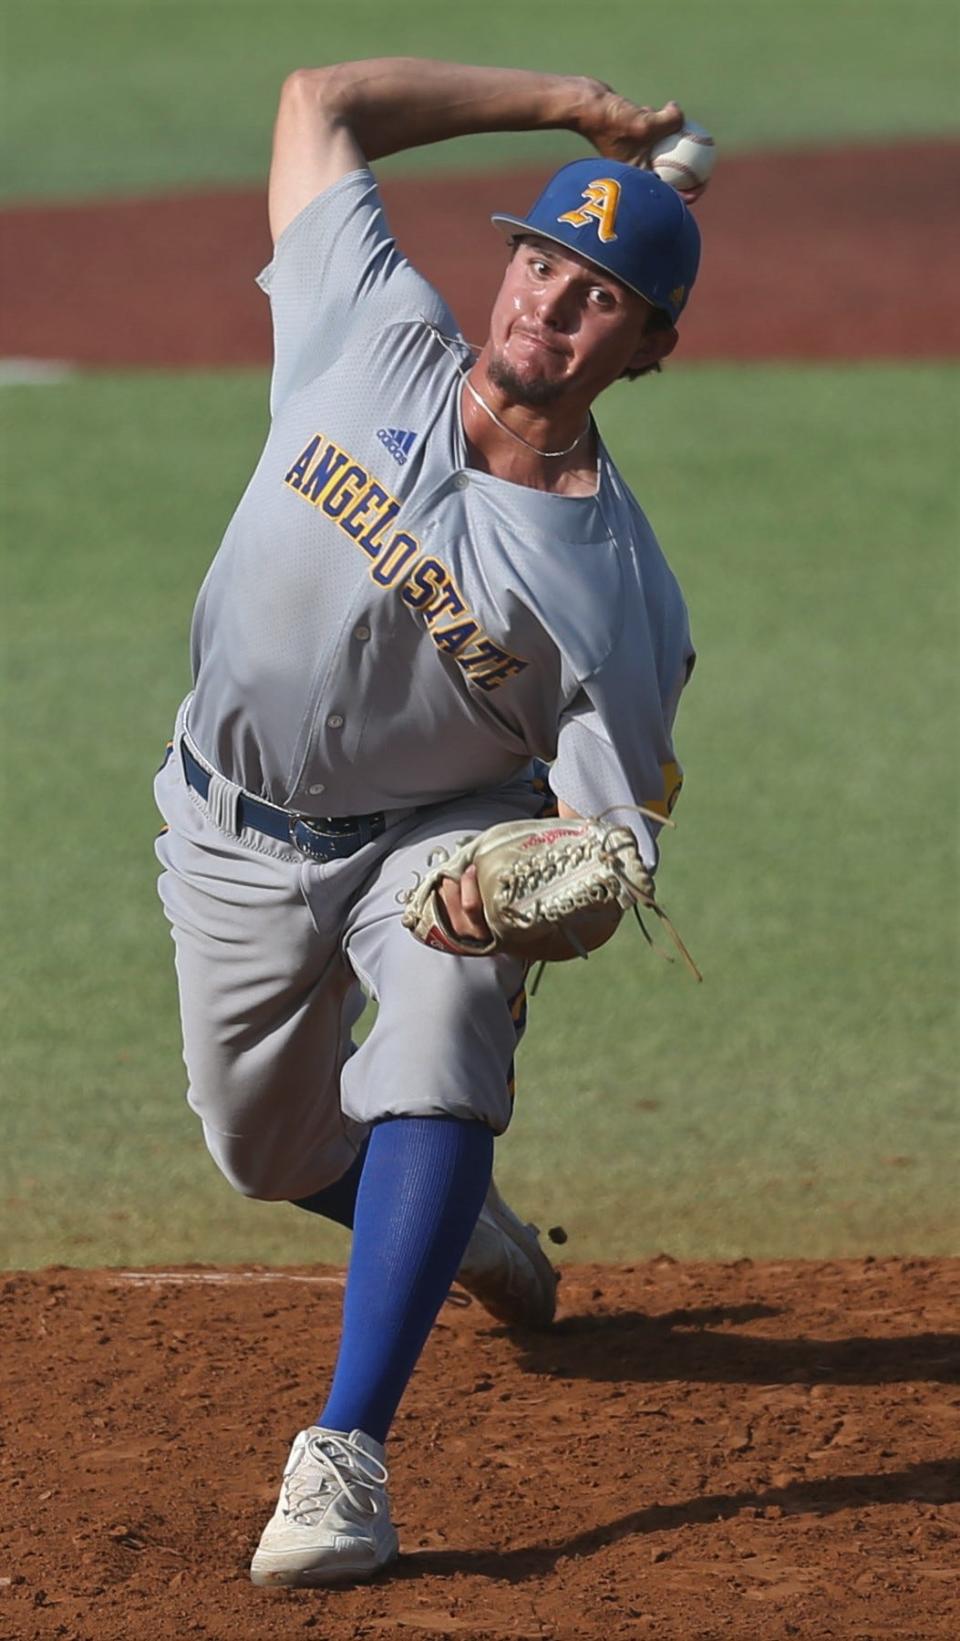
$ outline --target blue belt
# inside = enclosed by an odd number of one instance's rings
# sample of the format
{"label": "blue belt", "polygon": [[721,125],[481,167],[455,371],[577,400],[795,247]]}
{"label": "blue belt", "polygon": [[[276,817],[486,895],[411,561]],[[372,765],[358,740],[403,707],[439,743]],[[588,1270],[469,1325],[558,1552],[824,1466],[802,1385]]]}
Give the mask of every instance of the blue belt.
{"label": "blue belt", "polygon": [[[237,829],[251,828],[286,844],[291,844],[312,859],[325,863],[349,857],[382,834],[386,827],[386,816],[381,812],[366,815],[336,818],[324,817],[305,817],[241,792],[237,806]],[[203,798],[207,798],[211,776],[191,752],[185,741],[181,739],[180,752],[186,783]]]}

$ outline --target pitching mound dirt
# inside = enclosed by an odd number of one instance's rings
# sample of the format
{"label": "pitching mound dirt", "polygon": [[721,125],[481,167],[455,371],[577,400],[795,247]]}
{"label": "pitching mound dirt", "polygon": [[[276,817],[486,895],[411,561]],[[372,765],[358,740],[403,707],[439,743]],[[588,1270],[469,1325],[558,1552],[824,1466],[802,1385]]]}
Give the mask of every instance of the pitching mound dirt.
{"label": "pitching mound dirt", "polygon": [[406,1400],[388,1450],[402,1558],[381,1583],[339,1591],[257,1591],[247,1581],[248,1558],[273,1504],[291,1435],[317,1412],[335,1351],[343,1280],[336,1271],[115,1273],[57,1270],[8,1276],[2,1283],[5,1509],[0,1556],[0,1633],[26,1641],[53,1636],[65,1641],[270,1641],[307,1634],[334,1641],[397,1636],[587,1638],[925,1638],[960,1634],[960,1390],[960,1261],[681,1265],[665,1257],[630,1268],[567,1268],[560,1324],[549,1335],[509,1336],[475,1306],[446,1305]]}
{"label": "pitching mound dirt", "polygon": [[[706,246],[696,299],[683,320],[679,360],[935,358],[960,355],[960,265],[953,204],[960,191],[960,146],[942,142],[725,157],[708,194],[697,208]],[[267,302],[252,281],[269,256],[264,189],[79,205],[21,207],[0,213],[4,252],[5,301],[0,321],[0,357],[66,360],[88,365],[213,366],[268,363],[271,343]],[[504,260],[503,242],[487,221],[492,210],[526,210],[545,178],[530,171],[481,176],[389,179],[384,189],[391,222],[405,251],[447,297],[467,338],[481,342]]]}

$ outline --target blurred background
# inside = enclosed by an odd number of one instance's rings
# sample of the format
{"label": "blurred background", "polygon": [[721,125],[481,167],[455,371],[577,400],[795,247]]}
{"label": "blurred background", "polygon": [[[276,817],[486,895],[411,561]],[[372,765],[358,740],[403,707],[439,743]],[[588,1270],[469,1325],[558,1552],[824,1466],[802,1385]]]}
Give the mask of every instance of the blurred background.
{"label": "blurred background", "polygon": [[[641,103],[676,98],[716,135],[721,159],[700,213],[706,257],[679,351],[662,377],[612,389],[599,407],[604,436],[651,519],[688,596],[700,658],[677,725],[687,783],[665,851],[660,891],[707,977],[698,989],[626,931],[588,963],[552,968],[531,1007],[514,1124],[497,1149],[500,1182],[525,1216],[567,1226],[569,1259],[788,1257],[960,1252],[955,1174],[958,1098],[956,290],[960,253],[952,220],[959,172],[957,11],[951,0],[688,0],[681,13],[612,0],[602,10],[489,0],[481,16],[440,0],[357,0],[349,7],[281,0],[5,0],[0,373],[4,455],[3,1026],[0,1264],[6,1265],[341,1260],[346,1238],[282,1206],[244,1202],[216,1174],[186,1105],[170,941],[154,890],[152,775],[189,678],[187,640],[192,601],[265,437],[269,320],[252,278],[269,255],[263,196],[279,84],[293,67],[394,52],[598,75]],[[390,217],[406,252],[437,282],[476,341],[503,256],[488,211],[528,204],[546,172],[582,148],[573,137],[551,134],[476,138],[399,156],[383,166]]]}

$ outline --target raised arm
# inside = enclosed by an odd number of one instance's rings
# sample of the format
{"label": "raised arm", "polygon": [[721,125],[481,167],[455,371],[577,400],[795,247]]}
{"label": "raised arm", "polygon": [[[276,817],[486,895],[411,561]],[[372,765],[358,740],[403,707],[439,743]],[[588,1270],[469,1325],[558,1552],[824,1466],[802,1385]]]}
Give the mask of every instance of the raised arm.
{"label": "raised arm", "polygon": [[269,193],[270,224],[274,240],[311,200],[347,173],[388,154],[466,134],[507,130],[568,129],[580,133],[608,158],[639,160],[654,141],[680,128],[684,115],[674,102],[657,111],[632,104],[598,80],[583,76],[557,76],[521,70],[477,67],[413,58],[383,58],[293,72],[283,84],[275,129]]}

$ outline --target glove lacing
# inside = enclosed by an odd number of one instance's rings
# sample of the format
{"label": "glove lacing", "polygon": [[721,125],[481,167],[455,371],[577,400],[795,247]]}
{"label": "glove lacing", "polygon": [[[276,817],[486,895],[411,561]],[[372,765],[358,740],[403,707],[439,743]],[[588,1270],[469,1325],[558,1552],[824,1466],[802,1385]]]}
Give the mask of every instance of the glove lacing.
{"label": "glove lacing", "polygon": [[[624,909],[631,906],[644,939],[668,963],[673,959],[655,944],[640,914],[640,904],[654,913],[664,926],[689,971],[698,982],[703,980],[701,973],[663,907],[656,900],[653,876],[637,854],[633,834],[624,828],[610,826],[598,842],[573,837],[539,852],[537,856],[519,860],[497,882],[504,901],[504,914],[520,927],[547,922],[558,923],[570,945],[584,960],[589,956],[573,929],[564,920],[578,910],[594,905],[615,903]],[[610,869],[604,877],[598,877],[595,870],[580,883],[567,884],[565,893],[551,897],[538,897],[524,909],[515,904],[579,867],[598,863]],[[672,825],[671,821],[638,806],[629,806],[661,824]],[[547,963],[540,961],[531,988],[531,996],[535,995]],[[626,863],[619,857],[626,846],[628,851]],[[602,822],[609,809],[595,819]]]}

